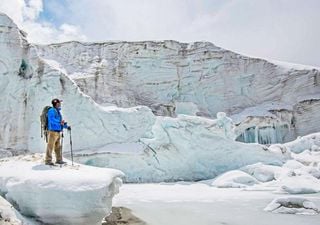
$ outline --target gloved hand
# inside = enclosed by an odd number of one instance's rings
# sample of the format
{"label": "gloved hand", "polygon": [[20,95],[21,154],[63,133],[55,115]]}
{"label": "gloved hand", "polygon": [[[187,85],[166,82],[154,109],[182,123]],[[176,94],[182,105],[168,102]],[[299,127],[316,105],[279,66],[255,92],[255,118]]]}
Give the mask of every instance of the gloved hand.
{"label": "gloved hand", "polygon": [[67,130],[71,131],[71,126],[69,126],[68,125]]}

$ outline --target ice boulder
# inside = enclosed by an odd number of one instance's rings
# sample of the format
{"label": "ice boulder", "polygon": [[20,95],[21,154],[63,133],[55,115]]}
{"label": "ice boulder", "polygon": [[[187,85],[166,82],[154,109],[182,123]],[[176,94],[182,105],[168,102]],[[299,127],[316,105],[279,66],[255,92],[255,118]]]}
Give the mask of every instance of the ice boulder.
{"label": "ice boulder", "polygon": [[251,175],[258,180],[262,182],[268,182],[274,180],[281,175],[283,170],[282,167],[270,165],[265,165],[261,163],[257,163],[255,164],[246,166],[240,169],[243,171]]}
{"label": "ice boulder", "polygon": [[239,170],[234,170],[225,173],[213,180],[214,181],[210,184],[213,186],[221,188],[243,188],[245,187],[254,185],[259,183],[255,178],[244,172]]}
{"label": "ice boulder", "polygon": [[284,146],[292,152],[296,153],[300,153],[308,149],[317,151],[319,149],[320,143],[320,133],[315,133],[300,137],[299,137],[295,140],[294,141],[283,144]]}
{"label": "ice boulder", "polygon": [[320,192],[320,180],[311,175],[307,174],[299,176],[292,176],[283,178],[280,180],[280,184],[279,191],[281,192],[285,192],[291,194],[307,194]]}
{"label": "ice boulder", "polygon": [[303,164],[295,160],[288,160],[283,166],[284,168],[293,169],[291,170],[300,169],[304,167],[304,166]]}
{"label": "ice boulder", "polygon": [[307,150],[304,151],[298,154],[293,153],[291,154],[294,159],[299,162],[305,165],[316,165],[320,163],[320,152],[313,151]]}
{"label": "ice boulder", "polygon": [[43,155],[39,154],[0,159],[0,193],[25,216],[33,217],[45,224],[79,224],[88,225],[101,224],[102,219],[109,214],[112,206],[112,198],[117,193],[122,182],[121,178],[124,174],[118,170],[103,168],[96,168],[78,164],[74,166],[52,167],[42,164]]}
{"label": "ice boulder", "polygon": [[264,210],[267,211],[275,213],[294,214],[312,215],[319,214],[320,210],[314,203],[309,200],[304,198],[290,197],[281,197],[273,200]]}

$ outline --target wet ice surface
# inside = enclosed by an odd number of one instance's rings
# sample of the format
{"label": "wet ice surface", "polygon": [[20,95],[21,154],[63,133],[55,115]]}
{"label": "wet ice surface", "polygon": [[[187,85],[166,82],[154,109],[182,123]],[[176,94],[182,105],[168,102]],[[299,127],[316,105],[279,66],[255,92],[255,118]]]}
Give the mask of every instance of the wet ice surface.
{"label": "wet ice surface", "polygon": [[221,225],[312,225],[320,225],[320,215],[307,216],[305,215],[277,214],[264,211],[263,209],[275,198],[283,196],[287,197],[290,196],[303,197],[308,199],[315,203],[319,208],[320,204],[320,194],[299,195],[279,194],[272,193],[271,191],[246,191],[242,189],[229,189],[225,188],[221,189],[212,187],[199,183],[175,183],[173,184],[126,184],[120,189],[120,194],[115,197],[114,201],[114,205],[127,207],[133,210],[133,214],[151,225]]}

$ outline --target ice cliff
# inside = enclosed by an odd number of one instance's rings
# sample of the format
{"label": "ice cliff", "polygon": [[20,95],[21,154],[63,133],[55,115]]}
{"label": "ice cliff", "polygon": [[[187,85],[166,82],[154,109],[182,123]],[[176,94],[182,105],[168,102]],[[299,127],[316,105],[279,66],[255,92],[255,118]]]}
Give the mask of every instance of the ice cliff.
{"label": "ice cliff", "polygon": [[182,43],[174,41],[164,41],[120,42],[91,43],[69,42],[35,47],[41,57],[56,61],[60,68],[64,69],[80,88],[83,92],[92,97],[98,104],[105,105],[114,104],[120,107],[131,107],[141,105],[148,106],[157,115],[174,117],[178,114],[195,115],[214,118],[217,112],[224,111],[238,123],[238,140],[246,142],[272,143],[283,142],[294,139],[299,136],[319,131],[320,89],[320,69],[315,67],[280,63],[244,56],[216,46],[208,42]]}

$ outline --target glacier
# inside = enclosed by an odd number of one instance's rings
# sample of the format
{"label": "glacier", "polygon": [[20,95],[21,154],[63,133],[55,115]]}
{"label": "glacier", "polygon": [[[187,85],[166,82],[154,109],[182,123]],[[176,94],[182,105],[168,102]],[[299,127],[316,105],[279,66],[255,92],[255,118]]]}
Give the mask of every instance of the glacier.
{"label": "glacier", "polygon": [[125,41],[96,43],[70,42],[35,46],[41,57],[56,61],[57,65],[64,69],[83,92],[92,97],[98,104],[105,105],[113,104],[125,108],[141,105],[150,107],[155,115],[174,117],[179,114],[195,115],[210,118],[214,118],[217,112],[226,112],[235,122],[238,126],[238,141],[267,144],[291,141],[297,137],[318,131],[320,92],[320,69],[316,67],[291,64],[266,60],[244,56],[216,46],[208,42],[183,43],[168,40],[164,41],[123,42]]}
{"label": "glacier", "polygon": [[[292,140],[300,134],[312,132],[318,128],[317,119],[318,114],[314,112],[320,104],[315,97],[319,94],[318,81],[319,70],[315,68],[289,68],[260,59],[256,59],[240,55],[205,42],[199,42],[187,44],[173,41],[153,42],[130,42],[86,43],[72,42],[40,46],[28,43],[24,32],[20,31],[10,18],[1,13],[0,17],[1,33],[0,55],[1,89],[1,109],[0,146],[1,154],[18,154],[22,152],[44,152],[45,144],[40,135],[39,116],[43,107],[56,97],[64,99],[63,114],[73,129],[73,144],[76,159],[82,163],[103,167],[110,166],[121,170],[126,173],[126,182],[144,182],[176,180],[196,180],[212,178],[226,171],[259,162],[280,166],[287,157],[286,152],[273,152],[266,146],[255,143],[270,144]],[[70,147],[66,136],[64,152],[68,158]],[[256,142],[248,145],[239,142]],[[229,154],[228,159],[222,156]]]}
{"label": "glacier", "polygon": [[[315,67],[287,64],[244,56],[206,42],[182,43],[175,41],[110,42],[94,43],[69,42],[46,45],[28,44],[26,33],[20,30],[8,16],[0,14],[0,118],[0,194],[7,199],[0,198],[0,207],[5,208],[5,213],[19,222],[26,215],[48,224],[98,224],[110,212],[112,200],[123,180],[128,183],[165,182],[184,181],[167,188],[183,190],[190,188],[189,201],[208,201],[207,193],[217,198],[218,188],[226,187],[249,191],[270,191],[274,194],[296,195],[320,192],[320,136],[319,131],[320,87],[320,69]],[[50,104],[52,98],[63,99],[63,115],[72,127],[75,159],[84,165],[51,168],[44,165],[42,160],[45,143],[41,138],[39,117],[43,107]],[[64,148],[65,158],[70,156],[69,135],[65,135]],[[137,201],[136,193],[125,189],[131,200]],[[159,184],[146,184],[142,187],[165,188]],[[186,181],[197,182],[182,188]],[[299,202],[294,197],[283,201]],[[200,187],[205,196],[195,190]],[[182,192],[180,198],[189,199]],[[10,210],[11,206],[20,211]]]}

